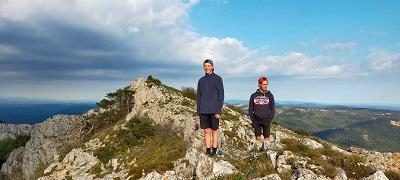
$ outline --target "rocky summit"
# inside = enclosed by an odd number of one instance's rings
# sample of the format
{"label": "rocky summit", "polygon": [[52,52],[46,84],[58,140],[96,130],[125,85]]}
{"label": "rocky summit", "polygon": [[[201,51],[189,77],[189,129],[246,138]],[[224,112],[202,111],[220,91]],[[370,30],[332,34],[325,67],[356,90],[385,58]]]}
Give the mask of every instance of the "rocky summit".
{"label": "rocky summit", "polygon": [[68,179],[141,179],[145,180],[156,179],[237,179],[275,180],[280,179],[333,179],[337,180],[354,179],[382,180],[384,179],[400,179],[400,152],[387,153],[375,152],[357,148],[344,149],[314,137],[297,134],[274,123],[271,128],[272,137],[270,142],[265,142],[263,150],[256,146],[254,134],[249,119],[243,111],[235,106],[225,105],[220,123],[219,154],[212,157],[206,155],[203,142],[203,131],[199,128],[195,97],[188,92],[172,88],[150,76],[146,79],[142,78],[134,81],[128,86],[108,94],[106,98],[98,103],[99,107],[81,115],[57,115],[35,125],[18,125],[0,124],[0,140],[14,139],[21,134],[31,136],[24,145],[12,150],[7,159],[1,166],[1,179],[34,179],[45,180]]}

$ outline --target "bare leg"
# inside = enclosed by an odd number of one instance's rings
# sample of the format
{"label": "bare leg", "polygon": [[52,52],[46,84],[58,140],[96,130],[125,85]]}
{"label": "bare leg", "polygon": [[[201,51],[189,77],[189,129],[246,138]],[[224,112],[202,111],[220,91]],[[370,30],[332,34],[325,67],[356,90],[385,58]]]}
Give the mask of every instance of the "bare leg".
{"label": "bare leg", "polygon": [[218,128],[217,130],[213,130],[212,132],[213,136],[213,147],[216,148],[218,147]]}
{"label": "bare leg", "polygon": [[205,130],[204,128],[204,137],[206,148],[210,148],[211,146],[211,130],[210,128],[206,128]]}

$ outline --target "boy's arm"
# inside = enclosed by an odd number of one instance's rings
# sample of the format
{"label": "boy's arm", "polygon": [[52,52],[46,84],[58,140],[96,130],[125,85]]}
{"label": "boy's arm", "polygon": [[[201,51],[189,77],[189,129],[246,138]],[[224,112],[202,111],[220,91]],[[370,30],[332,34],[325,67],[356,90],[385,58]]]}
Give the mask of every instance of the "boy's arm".
{"label": "boy's arm", "polygon": [[254,119],[254,113],[253,115],[254,107],[254,97],[252,94],[250,97],[248,109],[248,114],[251,120],[253,121]]}
{"label": "boy's arm", "polygon": [[271,93],[271,100],[270,105],[271,115],[270,120],[272,121],[274,117],[275,113],[275,102],[274,97]]}
{"label": "boy's arm", "polygon": [[199,115],[200,105],[201,92],[200,87],[200,79],[198,82],[196,94],[197,94],[197,101],[196,99],[197,107],[197,112]]}
{"label": "boy's arm", "polygon": [[220,114],[221,115],[224,102],[224,88],[222,78],[220,78],[218,84],[217,84],[218,100],[218,104],[219,102],[217,109],[218,107],[218,114]]}

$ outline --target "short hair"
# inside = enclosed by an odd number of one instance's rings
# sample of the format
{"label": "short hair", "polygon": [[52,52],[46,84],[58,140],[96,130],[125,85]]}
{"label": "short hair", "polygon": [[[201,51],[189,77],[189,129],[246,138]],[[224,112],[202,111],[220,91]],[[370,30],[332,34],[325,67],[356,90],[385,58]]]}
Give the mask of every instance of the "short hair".
{"label": "short hair", "polygon": [[268,81],[268,78],[264,76],[260,76],[262,77],[259,77],[258,82],[258,84],[260,84],[264,81]]}
{"label": "short hair", "polygon": [[212,65],[213,66],[214,66],[213,61],[210,59],[206,59],[205,61],[204,59],[203,65],[206,63],[208,63]]}

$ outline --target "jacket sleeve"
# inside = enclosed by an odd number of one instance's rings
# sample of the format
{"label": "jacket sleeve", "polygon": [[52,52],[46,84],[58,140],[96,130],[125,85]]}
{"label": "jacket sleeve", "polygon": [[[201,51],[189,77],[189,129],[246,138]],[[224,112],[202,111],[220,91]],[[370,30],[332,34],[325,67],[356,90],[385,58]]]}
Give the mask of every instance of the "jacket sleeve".
{"label": "jacket sleeve", "polygon": [[270,107],[271,112],[270,121],[272,121],[275,115],[275,102],[273,94],[271,94],[270,103],[269,107]]}
{"label": "jacket sleeve", "polygon": [[217,84],[218,101],[218,103],[217,110],[220,115],[222,112],[222,110],[224,102],[224,88],[222,78],[219,78],[219,82]]}
{"label": "jacket sleeve", "polygon": [[197,104],[197,114],[199,114],[200,110],[200,104],[201,94],[200,83],[200,79],[198,82],[196,94],[197,94],[197,98],[196,102]]}
{"label": "jacket sleeve", "polygon": [[248,113],[249,116],[252,121],[254,121],[254,113],[253,115],[254,109],[254,97],[255,96],[251,95],[249,100]]}

